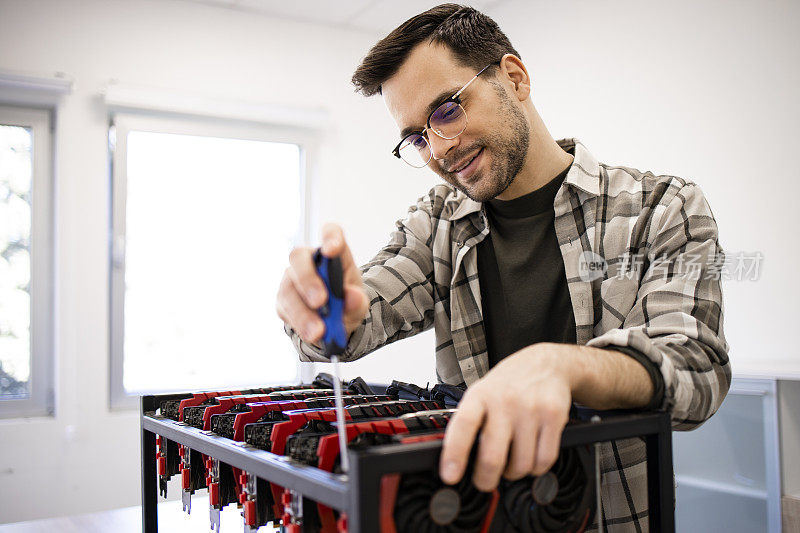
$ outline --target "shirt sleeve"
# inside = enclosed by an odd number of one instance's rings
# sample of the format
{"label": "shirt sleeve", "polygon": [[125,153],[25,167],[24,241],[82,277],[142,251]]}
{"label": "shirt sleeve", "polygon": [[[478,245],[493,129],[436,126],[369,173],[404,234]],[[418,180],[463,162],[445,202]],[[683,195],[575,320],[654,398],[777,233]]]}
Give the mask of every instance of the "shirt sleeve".
{"label": "shirt sleeve", "polygon": [[[434,315],[433,280],[433,257],[430,245],[431,240],[432,210],[435,194],[432,190],[429,196],[422,197],[409,210],[405,219],[398,221],[387,245],[383,247],[373,259],[361,267],[362,277],[369,302],[368,312],[363,322],[351,335],[346,350],[339,359],[343,361],[352,361],[395,341],[412,336],[428,329],[433,325]],[[302,361],[328,361],[318,347],[303,342],[293,329],[285,324],[284,330],[290,337]]]}
{"label": "shirt sleeve", "polygon": [[718,242],[718,229],[710,209],[700,189],[690,182],[681,188],[660,213],[652,219],[647,240],[650,244],[635,303],[620,328],[611,330],[589,341],[586,345],[598,347],[627,347],[642,354],[657,367],[663,381],[664,391],[658,408],[670,412],[674,430],[687,430],[699,426],[719,408],[729,389],[731,378],[728,350],[723,331],[723,308],[720,275],[725,257]]}

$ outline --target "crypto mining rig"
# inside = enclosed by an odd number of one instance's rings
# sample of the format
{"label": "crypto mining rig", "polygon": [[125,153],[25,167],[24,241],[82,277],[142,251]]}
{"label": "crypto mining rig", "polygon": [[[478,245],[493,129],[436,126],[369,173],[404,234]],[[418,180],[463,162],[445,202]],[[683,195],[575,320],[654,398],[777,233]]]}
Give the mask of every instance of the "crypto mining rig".
{"label": "crypto mining rig", "polygon": [[143,532],[156,533],[158,495],[166,496],[169,478],[179,477],[184,511],[191,512],[192,494],[206,490],[211,528],[219,532],[221,511],[240,513],[245,533],[279,530],[288,533],[418,533],[430,532],[473,533],[583,532],[594,522],[599,505],[599,464],[596,451],[599,442],[640,436],[646,443],[650,531],[674,532],[674,495],[670,423],[668,414],[651,412],[592,412],[574,407],[561,439],[561,452],[554,466],[546,474],[514,481],[503,480],[494,492],[480,492],[470,483],[470,471],[458,485],[446,485],[438,478],[437,469],[444,430],[464,391],[456,387],[440,384],[430,389],[396,381],[389,386],[368,385],[360,377],[342,385],[349,470],[342,474],[333,393],[334,377],[320,373],[312,383],[240,390],[142,396],[141,401]]}

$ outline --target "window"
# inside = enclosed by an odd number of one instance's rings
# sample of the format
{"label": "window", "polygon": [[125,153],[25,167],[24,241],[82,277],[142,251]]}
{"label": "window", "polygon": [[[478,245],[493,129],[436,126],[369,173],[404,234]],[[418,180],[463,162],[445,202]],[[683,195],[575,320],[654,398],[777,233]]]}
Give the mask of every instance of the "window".
{"label": "window", "polygon": [[113,178],[112,304],[112,406],[133,406],[132,395],[156,391],[243,387],[299,380],[297,357],[274,310],[275,295],[292,247],[301,240],[304,229],[304,161],[307,143],[302,135],[278,134],[264,128],[236,126],[225,123],[117,115],[112,124]]}
{"label": "window", "polygon": [[52,163],[50,113],[44,110],[0,106],[0,417],[53,414],[52,364],[52,300]]}

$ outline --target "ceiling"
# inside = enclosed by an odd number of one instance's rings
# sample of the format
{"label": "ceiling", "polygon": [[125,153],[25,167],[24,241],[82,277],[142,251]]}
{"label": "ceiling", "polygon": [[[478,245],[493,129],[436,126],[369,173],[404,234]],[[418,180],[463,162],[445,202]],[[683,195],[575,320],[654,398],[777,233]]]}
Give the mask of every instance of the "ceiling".
{"label": "ceiling", "polygon": [[[385,34],[407,19],[443,2],[442,1],[420,0],[299,0],[292,1],[276,0],[188,0],[193,2],[220,6],[224,8],[260,14],[266,16],[290,19],[296,21],[317,23],[376,33]],[[511,0],[471,0],[468,4],[480,10],[485,11]]]}

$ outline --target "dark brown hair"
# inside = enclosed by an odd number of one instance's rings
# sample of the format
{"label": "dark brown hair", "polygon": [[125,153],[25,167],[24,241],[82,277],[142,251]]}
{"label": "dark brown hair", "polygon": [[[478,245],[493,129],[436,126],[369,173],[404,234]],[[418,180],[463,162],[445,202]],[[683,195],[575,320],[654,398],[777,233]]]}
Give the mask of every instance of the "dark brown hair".
{"label": "dark brown hair", "polygon": [[415,46],[426,40],[430,43],[439,43],[448,46],[461,64],[472,67],[477,71],[490,64],[497,62],[507,53],[520,57],[506,36],[500,29],[494,20],[473,8],[456,4],[442,4],[409,19],[403,23],[374,45],[353,74],[352,81],[357,91],[366,96],[370,96],[381,92],[381,87],[384,82],[395,74]]}

